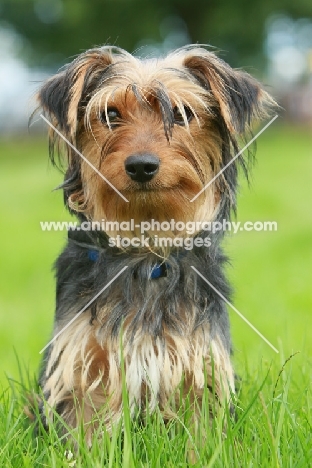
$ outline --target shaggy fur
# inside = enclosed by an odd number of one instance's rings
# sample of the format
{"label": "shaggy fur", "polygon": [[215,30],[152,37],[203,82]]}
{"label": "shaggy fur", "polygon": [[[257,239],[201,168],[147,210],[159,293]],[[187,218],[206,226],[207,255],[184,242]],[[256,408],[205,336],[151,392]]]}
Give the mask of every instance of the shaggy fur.
{"label": "shaggy fur", "polygon": [[[190,200],[238,153],[239,140],[248,134],[253,119],[266,119],[274,102],[255,79],[241,71],[234,70],[214,54],[203,48],[191,46],[180,49],[161,59],[139,59],[118,48],[105,46],[84,53],[45,83],[38,94],[40,105],[54,126],[128,199],[128,204],[70,147],[51,129],[50,134],[50,153],[52,161],[56,163],[55,152],[62,153],[65,166],[64,195],[65,205],[81,220],[140,221],[210,221],[230,218],[230,212],[236,208],[237,175],[239,163],[246,172],[247,165],[241,156],[191,204]],[[132,412],[151,410],[158,406],[166,419],[173,416],[178,402],[177,389],[183,379],[185,391],[199,403],[206,384],[218,405],[227,404],[234,389],[234,377],[230,360],[231,344],[227,311],[224,302],[190,267],[195,267],[228,299],[230,290],[223,273],[225,258],[220,248],[223,232],[210,235],[211,247],[202,246],[189,250],[174,248],[160,249],[156,247],[120,249],[108,246],[109,236],[115,236],[117,232],[84,233],[80,231],[69,233],[68,243],[56,263],[57,290],[54,336],[125,266],[129,266],[49,347],[44,360],[40,381],[47,404],[42,406],[43,423],[54,416],[50,408],[54,408],[70,426],[75,427],[81,422],[88,424],[97,413],[109,428],[122,416],[122,362]],[[151,179],[143,183],[132,179],[125,169],[125,161],[131,155],[151,155],[159,160],[159,170]],[[187,232],[167,231],[156,235],[187,237]],[[161,276],[154,280],[150,274],[155,266],[161,265]],[[206,233],[198,231],[192,237],[204,238]],[[86,435],[91,444],[92,432],[91,425]],[[139,234],[131,231],[122,233],[127,237]],[[156,233],[148,232],[151,240]],[[89,253],[96,252],[95,258]]]}

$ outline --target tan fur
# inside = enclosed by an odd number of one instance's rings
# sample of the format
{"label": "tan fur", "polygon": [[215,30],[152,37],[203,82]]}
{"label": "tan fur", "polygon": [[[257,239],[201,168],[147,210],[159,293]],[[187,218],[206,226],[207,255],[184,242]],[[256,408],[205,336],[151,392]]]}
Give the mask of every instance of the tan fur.
{"label": "tan fur", "polygon": [[[223,78],[228,74],[238,81],[247,74],[233,70],[214,54],[201,48],[192,47],[179,50],[162,59],[141,60],[120,49],[115,53],[114,48],[109,46],[89,51],[76,59],[71,66],[74,71],[67,118],[69,129],[67,136],[99,171],[128,199],[128,204],[83,160],[81,164],[82,189],[70,195],[68,202],[72,210],[84,213],[90,220],[97,221],[104,219],[121,222],[133,218],[136,224],[155,218],[159,221],[169,220],[202,222],[215,220],[221,196],[219,189],[221,177],[191,204],[190,200],[219,172],[221,165],[222,141],[216,128],[213,108],[219,108],[229,131],[234,134],[243,133],[251,122],[246,121],[243,128],[239,128],[233,116],[233,110],[227,99],[228,86]],[[149,191],[140,191],[124,170],[124,163],[127,156],[140,153],[154,153],[160,160],[160,171],[149,184]],[[157,88],[164,88],[173,108],[178,107],[184,119],[184,126],[175,125],[169,140],[165,132],[157,95]],[[101,76],[110,64],[114,64],[113,75],[103,80],[101,88],[92,94],[84,110],[84,116],[77,121],[77,111],[87,72],[90,80]],[[268,106],[275,101],[254,81],[254,88],[258,90],[259,104],[252,117],[261,118],[267,116],[264,103]],[[122,116],[123,125],[113,130],[107,113],[109,107],[116,107]],[[158,232],[157,235],[166,237],[187,236],[186,232]],[[119,234],[129,238],[138,236],[138,232],[112,232],[108,234],[113,237]],[[208,78],[210,89],[203,88],[195,78]],[[184,105],[192,111],[193,119],[189,124],[185,114]],[[173,68],[181,71],[181,76],[171,72]],[[106,116],[107,125],[103,124],[102,115]],[[71,156],[69,151],[69,166],[71,163]],[[58,126],[53,114],[54,125]],[[156,233],[150,232],[151,237]]]}
{"label": "tan fur", "polygon": [[[53,344],[45,374],[48,377],[55,362],[59,359],[59,363],[51,377],[47,379],[43,390],[49,394],[46,404],[52,408],[60,401],[68,402],[62,415],[68,425],[75,426],[80,422],[87,424],[91,422],[95,414],[99,413],[107,428],[119,421],[122,415],[122,361],[124,365],[124,377],[127,389],[131,414],[138,408],[145,409],[147,404],[151,413],[158,405],[166,419],[174,417],[179,396],[178,391],[179,385],[184,378],[184,393],[193,395],[199,404],[205,385],[214,389],[220,404],[228,403],[234,390],[234,378],[231,363],[218,336],[210,337],[209,329],[200,329],[191,335],[180,336],[165,332],[163,339],[154,338],[138,330],[131,340],[130,324],[124,324],[121,339],[101,339],[101,325],[98,320],[94,327],[90,326],[87,311],[72,324],[67,333],[60,334]],[[46,416],[51,419],[53,413],[47,409]],[[108,309],[101,314],[109,314]]]}
{"label": "tan fur", "polygon": [[[98,117],[98,109],[104,109],[100,102],[106,102],[105,95],[111,96],[113,90],[105,89],[98,97],[97,93],[89,104],[88,127],[93,130],[85,134],[81,142],[82,151],[89,156],[90,162],[101,171],[107,179],[114,182],[114,186],[126,196],[130,203],[127,203],[96,175],[90,165],[82,164],[82,175],[85,187],[85,196],[82,209],[92,220],[108,219],[121,221],[134,219],[136,224],[156,217],[159,222],[173,218],[178,221],[209,221],[215,218],[219,199],[215,186],[209,187],[195,203],[189,203],[190,199],[217,173],[221,159],[221,143],[212,123],[205,122],[206,112],[201,100],[193,98],[194,88],[199,92],[200,87],[191,83],[188,91],[186,83],[184,92],[188,98],[183,102],[188,103],[193,99],[191,106],[195,109],[198,120],[192,123],[193,131],[191,135],[189,126],[175,129],[169,146],[163,130],[163,124],[158,114],[150,109],[139,109],[137,103],[137,99],[127,89],[130,83],[126,82],[121,89],[115,89],[114,98],[109,98],[109,106],[115,105],[125,116],[129,116],[130,125],[124,128],[116,129],[112,133],[109,128],[105,129]],[[124,171],[124,163],[125,155],[143,152],[155,152],[155,144],[157,148],[156,153],[162,163],[159,174],[150,184],[150,191],[148,195],[148,209],[146,205],[146,193],[140,193]],[[138,231],[122,233],[126,237],[138,236]],[[214,172],[207,162],[207,158],[214,161]],[[102,146],[107,149],[101,159]],[[121,232],[111,232],[110,236],[114,237]],[[170,81],[175,90],[175,84],[182,84]],[[179,232],[180,237],[187,234]],[[168,236],[168,231],[162,235]],[[170,233],[174,237],[176,233]]]}
{"label": "tan fur", "polygon": [[[82,173],[83,191],[70,195],[69,204],[74,211],[82,211],[93,221],[104,219],[123,221],[133,217],[136,224],[156,217],[159,222],[173,218],[177,221],[206,221],[213,220],[217,213],[219,198],[216,185],[210,187],[193,203],[188,203],[198,192],[220,169],[221,157],[221,141],[215,129],[209,105],[215,103],[215,97],[196,83],[189,80],[175,77],[169,69],[173,66],[183,69],[184,55],[169,56],[160,68],[157,60],[144,63],[128,54],[113,59],[110,53],[101,60],[106,63],[120,63],[115,71],[113,82],[94,94],[88,104],[83,122],[78,123],[76,111],[87,68],[91,66],[97,57],[92,53],[77,67],[68,114],[69,126],[75,133],[77,126],[84,125],[87,131],[80,132],[79,138],[75,142],[82,153],[88,155],[88,160],[130,200],[127,204],[100,178],[88,164],[82,162]],[[127,155],[141,152],[156,153],[162,163],[158,176],[150,183],[149,202],[146,208],[146,194],[138,191],[136,185],[124,173],[124,160]],[[169,145],[165,135],[156,97],[156,89],[160,82],[167,91],[173,106],[177,106],[185,119],[185,127],[175,127]],[[106,128],[100,118],[102,113],[107,113],[107,107],[117,107],[128,125],[112,130],[110,122]],[[193,121],[189,124],[186,119],[184,106],[189,107],[194,115]],[[139,103],[131,88],[134,83],[143,100]],[[122,232],[125,237],[137,236],[138,232]],[[177,233],[166,232],[164,237],[175,237]],[[186,236],[186,232],[179,232],[179,237]],[[112,237],[122,233],[110,232]]]}

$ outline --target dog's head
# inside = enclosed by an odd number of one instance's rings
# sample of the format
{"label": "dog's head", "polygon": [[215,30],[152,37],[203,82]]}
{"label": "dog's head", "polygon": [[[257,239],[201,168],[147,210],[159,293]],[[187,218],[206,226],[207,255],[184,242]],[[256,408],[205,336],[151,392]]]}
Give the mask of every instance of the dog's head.
{"label": "dog's head", "polygon": [[[214,54],[205,49],[192,46],[182,48],[162,59],[149,59],[141,60],[118,48],[105,46],[84,53],[44,84],[37,96],[46,116],[59,131],[87,160],[83,159],[72,147],[64,143],[65,150],[68,157],[64,187],[66,202],[72,211],[81,212],[89,219],[119,221],[134,219],[136,223],[145,220],[212,221],[218,214],[228,218],[231,208],[235,208],[235,196],[237,181],[237,165],[244,160],[240,156],[195,200],[191,201],[237,153],[239,140],[248,132],[254,120],[266,118],[274,104],[273,100],[255,79],[246,73],[233,69]],[[51,130],[51,156],[54,148],[63,144],[57,133]],[[99,172],[109,183],[102,179]]]}

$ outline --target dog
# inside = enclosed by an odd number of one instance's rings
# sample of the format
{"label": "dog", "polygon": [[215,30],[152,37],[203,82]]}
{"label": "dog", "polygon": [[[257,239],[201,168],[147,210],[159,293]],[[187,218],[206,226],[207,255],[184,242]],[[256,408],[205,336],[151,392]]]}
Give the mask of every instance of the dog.
{"label": "dog", "polygon": [[[117,47],[105,46],[84,52],[44,83],[38,93],[39,106],[50,123],[50,158],[57,165],[59,153],[65,170],[63,188],[65,205],[80,223],[111,221],[112,229],[84,231],[78,227],[68,232],[68,242],[55,264],[57,282],[55,323],[51,342],[43,360],[40,382],[45,403],[41,405],[41,418],[45,427],[58,413],[67,427],[85,426],[87,441],[91,444],[97,417],[109,430],[121,420],[123,412],[122,386],[126,385],[131,415],[160,410],[165,420],[173,418],[180,400],[179,386],[183,380],[183,392],[200,408],[205,389],[217,407],[229,406],[235,392],[234,372],[231,362],[232,349],[228,315],[223,297],[230,299],[231,289],[223,272],[227,259],[221,248],[224,232],[207,232],[200,228],[204,223],[229,219],[235,208],[239,165],[246,173],[249,165],[242,155],[236,158],[240,142],[249,136],[253,122],[268,117],[276,103],[257,80],[245,72],[233,69],[205,46],[190,45],[177,50],[162,58],[140,59]],[[133,240],[140,238],[142,223],[149,223],[148,244],[133,244]],[[193,248],[185,248],[189,235],[185,227],[190,221],[195,228],[191,236]]]}

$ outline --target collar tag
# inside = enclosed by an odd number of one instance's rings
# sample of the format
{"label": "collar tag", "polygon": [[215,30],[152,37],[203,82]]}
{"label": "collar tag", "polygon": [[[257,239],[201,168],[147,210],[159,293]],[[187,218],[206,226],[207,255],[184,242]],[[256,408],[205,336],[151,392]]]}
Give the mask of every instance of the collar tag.
{"label": "collar tag", "polygon": [[150,276],[151,279],[158,279],[158,278],[167,276],[167,267],[166,263],[163,263],[159,264],[155,264],[152,268]]}
{"label": "collar tag", "polygon": [[88,251],[88,257],[91,261],[96,262],[99,258],[99,252],[98,250],[90,249]]}

